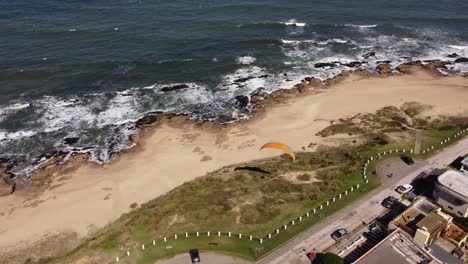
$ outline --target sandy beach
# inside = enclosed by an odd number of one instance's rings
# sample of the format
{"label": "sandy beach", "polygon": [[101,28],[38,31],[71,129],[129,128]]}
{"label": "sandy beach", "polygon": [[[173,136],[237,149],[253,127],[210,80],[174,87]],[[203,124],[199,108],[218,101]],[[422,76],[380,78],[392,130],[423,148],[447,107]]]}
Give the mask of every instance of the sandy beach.
{"label": "sandy beach", "polygon": [[317,132],[330,125],[330,121],[351,116],[360,113],[371,113],[385,106],[400,106],[406,102],[417,102],[433,106],[423,116],[455,115],[468,116],[468,78],[457,76],[445,77],[420,70],[410,74],[400,74],[383,77],[352,74],[339,83],[323,88],[313,88],[303,96],[296,96],[282,104],[269,107],[250,120],[224,126],[209,124],[200,125],[177,118],[144,129],[137,139],[137,146],[109,164],[101,166],[83,161],[72,162],[61,169],[54,170],[53,181],[48,190],[31,198],[22,192],[0,198],[0,254],[5,254],[34,244],[57,234],[70,234],[70,241],[77,241],[116,219],[122,214],[130,210],[130,205],[134,203],[140,204],[165,193],[179,185],[223,166],[279,155],[275,150],[258,151],[261,145],[270,141],[285,142],[298,152],[311,143],[328,144],[330,139],[316,136]]}

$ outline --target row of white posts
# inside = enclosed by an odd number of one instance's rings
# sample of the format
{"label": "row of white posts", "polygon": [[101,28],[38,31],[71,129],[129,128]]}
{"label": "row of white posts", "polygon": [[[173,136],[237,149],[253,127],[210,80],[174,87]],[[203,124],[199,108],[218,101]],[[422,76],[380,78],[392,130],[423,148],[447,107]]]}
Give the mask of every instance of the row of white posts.
{"label": "row of white posts", "polygon": [[[305,218],[307,218],[314,214],[333,203],[337,200],[342,198],[355,190],[360,188],[359,183],[334,197],[330,200],[316,208],[312,210],[282,226],[282,228],[276,229],[274,232],[267,235],[266,238],[271,239],[273,236],[273,234],[279,234],[282,230],[286,230],[290,226],[294,226],[297,222],[301,222]],[[406,149],[396,149],[394,150],[389,150],[382,153],[378,153],[377,156],[372,156],[364,163],[362,175],[365,183],[368,184],[367,173],[367,166],[375,159],[379,159],[384,156],[388,154],[397,153],[406,153]],[[454,138],[459,137],[468,132],[468,128],[466,128],[456,134],[452,137],[448,137],[440,142],[441,145],[445,144],[449,142]],[[249,240],[258,240],[260,244],[264,243],[262,238],[258,239],[252,236],[248,236]],[[240,239],[242,238],[242,234],[237,234],[235,235],[230,232],[227,232],[228,237],[236,236]],[[434,145],[428,148],[423,150],[422,153],[424,154],[434,149]],[[151,245],[156,246],[156,240],[153,240]],[[130,251],[127,251],[124,256],[130,256]],[[164,237],[162,242],[167,242],[168,238]],[[221,236],[222,234],[219,230],[216,236]],[[200,236],[201,232],[196,232],[196,237]],[[145,251],[145,245],[141,245],[141,249]],[[119,262],[121,257],[116,257],[116,261]],[[205,235],[209,236],[212,234],[208,231]],[[189,237],[189,233],[184,233],[185,237]],[[174,234],[174,239],[178,239],[178,235]],[[413,149],[409,149],[409,153],[413,153]]]}

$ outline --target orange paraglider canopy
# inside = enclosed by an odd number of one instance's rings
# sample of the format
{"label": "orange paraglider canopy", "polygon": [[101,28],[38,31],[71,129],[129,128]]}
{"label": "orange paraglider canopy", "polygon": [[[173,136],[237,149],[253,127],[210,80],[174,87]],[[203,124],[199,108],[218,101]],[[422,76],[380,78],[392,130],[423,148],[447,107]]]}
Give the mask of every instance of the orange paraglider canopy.
{"label": "orange paraglider canopy", "polygon": [[294,160],[296,159],[296,157],[292,149],[288,146],[282,143],[274,142],[269,142],[271,143],[267,143],[260,148],[260,150],[262,150],[266,148],[271,148],[278,149],[286,153],[287,154]]}

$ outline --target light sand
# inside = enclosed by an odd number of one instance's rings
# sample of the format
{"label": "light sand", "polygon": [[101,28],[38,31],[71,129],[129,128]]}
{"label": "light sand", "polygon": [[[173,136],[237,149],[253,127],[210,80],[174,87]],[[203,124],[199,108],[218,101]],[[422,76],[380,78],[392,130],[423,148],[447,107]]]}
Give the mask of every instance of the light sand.
{"label": "light sand", "polygon": [[66,173],[62,172],[61,176],[70,176],[70,179],[59,182],[64,184],[42,194],[40,200],[45,201],[32,208],[24,206],[21,196],[15,195],[0,198],[0,212],[7,214],[0,217],[0,252],[23,245],[25,241],[36,241],[48,233],[75,232],[81,237],[111,222],[127,211],[132,203],[140,204],[165,193],[179,185],[225,165],[278,155],[275,150],[265,150],[259,153],[259,146],[270,141],[280,141],[288,144],[297,150],[312,143],[321,143],[325,140],[314,135],[330,124],[330,120],[351,116],[358,113],[373,112],[384,106],[391,105],[399,106],[405,102],[415,101],[434,106],[429,114],[433,116],[440,114],[461,114],[468,115],[468,79],[461,77],[436,77],[420,71],[412,75],[393,76],[384,78],[352,76],[322,92],[293,99],[284,105],[272,107],[264,114],[247,122],[229,126],[223,129],[204,128],[188,122],[180,126],[162,125],[143,136],[137,148],[111,164],[103,166],[84,164],[74,171]]}

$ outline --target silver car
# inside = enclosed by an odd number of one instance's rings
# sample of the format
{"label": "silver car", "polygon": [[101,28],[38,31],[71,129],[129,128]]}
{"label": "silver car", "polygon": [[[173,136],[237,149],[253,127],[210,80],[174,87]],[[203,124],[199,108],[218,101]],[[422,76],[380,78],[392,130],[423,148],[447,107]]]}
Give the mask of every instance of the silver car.
{"label": "silver car", "polygon": [[341,228],[337,230],[332,233],[331,236],[335,241],[339,241],[340,240],[349,233],[348,232],[346,229],[342,228]]}

